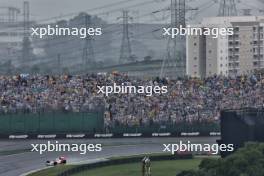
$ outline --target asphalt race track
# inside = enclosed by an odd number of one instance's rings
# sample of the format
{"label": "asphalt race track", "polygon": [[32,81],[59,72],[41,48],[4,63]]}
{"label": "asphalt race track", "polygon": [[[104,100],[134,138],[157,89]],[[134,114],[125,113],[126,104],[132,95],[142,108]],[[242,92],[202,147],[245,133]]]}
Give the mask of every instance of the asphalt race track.
{"label": "asphalt race track", "polygon": [[[73,164],[86,163],[92,162],[110,157],[117,156],[125,156],[138,154],[151,153],[158,153],[162,152],[163,148],[163,144],[178,143],[180,140],[185,141],[191,141],[191,143],[200,144],[214,144],[219,137],[195,137],[191,138],[134,138],[112,139],[86,139],[78,140],[80,139],[70,140],[56,140],[61,143],[88,144],[102,144],[102,152],[89,152],[85,155],[80,155],[79,152],[53,152],[45,153],[41,155],[36,152],[30,152],[31,144],[42,143],[47,143],[47,140],[0,140],[0,151],[15,150],[21,150],[28,149],[28,151],[26,152],[8,155],[0,155],[0,176],[18,176],[24,174],[33,170],[45,168],[45,160],[52,160],[62,155],[66,157],[69,164]],[[55,142],[54,140],[50,140],[51,142]]]}

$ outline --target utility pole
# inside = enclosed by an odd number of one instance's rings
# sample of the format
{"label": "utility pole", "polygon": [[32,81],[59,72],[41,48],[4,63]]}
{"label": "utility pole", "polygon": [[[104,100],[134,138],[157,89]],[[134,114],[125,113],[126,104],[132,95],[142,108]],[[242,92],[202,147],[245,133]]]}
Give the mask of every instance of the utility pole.
{"label": "utility pole", "polygon": [[[220,0],[220,5],[219,9],[218,16],[223,17],[233,16],[237,16],[238,15],[237,11],[236,4],[235,0]],[[232,53],[230,55],[231,59],[229,60],[233,62],[231,64],[232,66],[232,73],[235,77],[237,74],[237,60],[238,58],[236,56],[236,42],[238,34],[237,35],[238,31],[235,31],[234,35],[232,37]]]}
{"label": "utility pole", "polygon": [[31,60],[31,43],[29,38],[30,34],[30,21],[29,17],[30,15],[29,2],[27,1],[24,2],[23,15],[23,23],[24,31],[23,38],[22,55],[22,65],[27,64],[29,64],[26,62]]}
{"label": "utility pole", "polygon": [[235,0],[220,0],[220,5],[219,9],[218,16],[236,16],[238,15],[237,11],[236,4]]}
{"label": "utility pole", "polygon": [[129,17],[127,9],[123,11],[123,16],[119,18],[122,18],[123,20],[123,27],[122,40],[120,53],[120,57],[119,62],[120,64],[125,63],[130,61],[131,57],[131,52],[132,54],[131,47],[129,33],[129,20],[133,18]]}
{"label": "utility pole", "polygon": [[20,12],[21,11],[17,8],[13,7],[8,7],[8,22],[12,23],[13,22],[17,22],[18,15]]}
{"label": "utility pole", "polygon": [[[92,40],[93,40],[91,36],[87,34],[86,39],[85,37],[83,52],[82,60],[83,72],[86,72],[88,68],[92,66],[92,64],[94,64],[95,63],[94,52]],[[85,18],[85,24],[84,24],[86,29],[90,28],[91,24],[91,16],[87,14],[86,14],[84,18]]]}
{"label": "utility pole", "polygon": [[257,29],[257,38],[258,42],[257,40],[257,45],[258,49],[257,47],[258,62],[258,70],[262,70],[260,69],[264,67],[262,67],[262,62],[263,60],[261,58],[261,28],[260,24],[258,24]]}
{"label": "utility pole", "polygon": [[[166,55],[163,61],[161,70],[160,75],[160,77],[168,77],[172,78],[183,77],[186,73],[186,56],[185,47],[186,47],[185,43],[186,39],[185,36],[176,36],[175,38],[171,38],[171,37],[168,39]],[[171,22],[170,27],[173,28],[177,28],[179,29],[181,25],[183,28],[186,26],[185,17],[186,11],[185,4],[185,0],[171,0],[170,12],[171,14]]]}

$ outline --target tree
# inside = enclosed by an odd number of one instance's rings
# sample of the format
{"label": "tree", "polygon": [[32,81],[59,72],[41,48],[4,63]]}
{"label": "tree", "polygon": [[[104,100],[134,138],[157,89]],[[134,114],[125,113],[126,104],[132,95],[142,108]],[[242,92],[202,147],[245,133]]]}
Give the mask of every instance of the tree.
{"label": "tree", "polygon": [[256,143],[247,143],[244,148],[239,149],[238,151],[224,159],[206,159],[202,161],[199,167],[199,171],[186,171],[182,172],[176,176],[264,176],[264,144]]}
{"label": "tree", "polygon": [[132,62],[132,63],[137,61],[137,56],[136,55],[132,55],[129,57],[129,61]]}
{"label": "tree", "polygon": [[145,56],[144,59],[144,61],[148,62],[152,60],[152,57],[150,56]]}

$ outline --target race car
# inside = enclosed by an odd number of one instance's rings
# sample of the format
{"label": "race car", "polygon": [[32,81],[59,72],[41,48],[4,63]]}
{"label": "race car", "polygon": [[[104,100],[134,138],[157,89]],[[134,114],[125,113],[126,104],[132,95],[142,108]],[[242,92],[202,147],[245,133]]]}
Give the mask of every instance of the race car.
{"label": "race car", "polygon": [[46,161],[46,166],[55,166],[59,164],[66,164],[67,162],[66,158],[62,156],[54,160],[49,161],[51,160]]}

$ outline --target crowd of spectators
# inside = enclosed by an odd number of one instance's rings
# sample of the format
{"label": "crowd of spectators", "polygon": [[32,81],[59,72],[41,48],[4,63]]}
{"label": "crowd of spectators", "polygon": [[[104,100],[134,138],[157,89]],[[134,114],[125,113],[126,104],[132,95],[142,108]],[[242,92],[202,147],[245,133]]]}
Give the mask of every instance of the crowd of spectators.
{"label": "crowd of spectators", "polygon": [[[219,114],[222,109],[237,109],[245,107],[260,108],[264,108],[264,78],[255,75],[247,76],[239,76],[235,78],[219,76],[213,76],[205,79],[189,78],[174,80],[156,78],[152,80],[148,79],[129,77],[122,74],[115,73],[113,74],[95,74],[76,76],[65,75],[57,76],[26,75],[12,76],[0,76],[0,114],[8,113],[27,112],[36,113],[40,111],[56,111],[85,112],[103,106],[106,125],[116,124],[123,125],[140,125],[142,124],[170,122],[175,123],[184,121],[190,123],[200,121],[213,122],[219,120]],[[167,86],[168,90],[167,94],[154,94],[150,97],[143,94],[111,94],[107,96],[98,93],[98,86],[111,85],[115,83],[121,85],[122,83],[129,84],[136,86],[152,85]]]}

